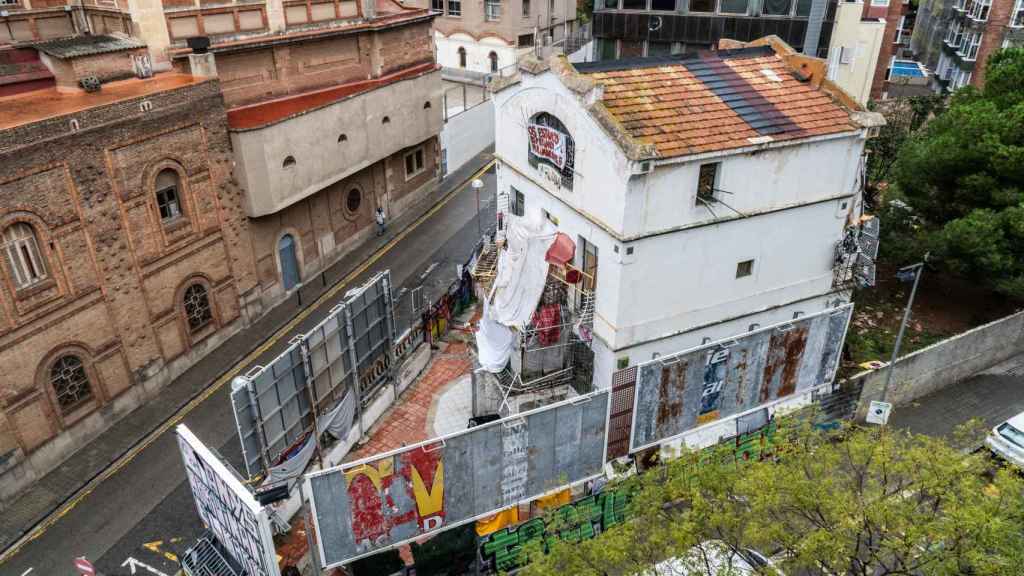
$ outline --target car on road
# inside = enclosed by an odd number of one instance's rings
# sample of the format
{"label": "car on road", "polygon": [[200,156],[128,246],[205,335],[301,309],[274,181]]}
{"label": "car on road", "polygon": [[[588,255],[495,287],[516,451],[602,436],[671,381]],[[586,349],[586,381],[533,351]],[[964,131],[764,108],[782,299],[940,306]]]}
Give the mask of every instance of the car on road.
{"label": "car on road", "polygon": [[985,440],[985,444],[993,453],[1017,467],[1024,469],[1024,413],[1021,413],[994,427]]}
{"label": "car on road", "polygon": [[733,550],[723,542],[716,540],[710,540],[692,548],[685,558],[671,558],[656,565],[651,573],[644,572],[644,576],[751,576],[759,574],[771,574],[783,576],[783,574],[768,557],[752,549]]}

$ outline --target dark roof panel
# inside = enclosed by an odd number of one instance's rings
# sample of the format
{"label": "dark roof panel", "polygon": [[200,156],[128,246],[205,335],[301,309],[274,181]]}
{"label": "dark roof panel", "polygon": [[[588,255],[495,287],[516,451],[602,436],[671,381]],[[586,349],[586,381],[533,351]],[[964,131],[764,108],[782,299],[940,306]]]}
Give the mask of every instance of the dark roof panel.
{"label": "dark roof panel", "polygon": [[68,59],[92,55],[115,52],[146,47],[145,44],[133,38],[123,38],[107,35],[81,35],[40,42],[32,45],[39,51],[55,58]]}

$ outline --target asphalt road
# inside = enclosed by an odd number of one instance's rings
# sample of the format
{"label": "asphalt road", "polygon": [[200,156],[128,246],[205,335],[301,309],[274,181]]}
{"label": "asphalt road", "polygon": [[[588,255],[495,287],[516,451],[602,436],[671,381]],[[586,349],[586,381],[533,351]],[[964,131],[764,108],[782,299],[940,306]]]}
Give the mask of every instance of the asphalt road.
{"label": "asphalt road", "polygon": [[[203,530],[195,511],[173,431],[162,434],[131,461],[85,497],[38,538],[29,543],[0,568],[0,576],[78,576],[72,565],[73,558],[86,555],[104,576],[116,576],[134,574],[149,576],[175,576],[179,567],[174,560]],[[493,168],[483,176],[485,187],[480,194],[480,211],[485,220],[478,226],[476,193],[466,185],[447,204],[404,237],[351,283],[354,287],[381,270],[390,269],[396,298],[400,293],[400,323],[408,323],[412,289],[422,286],[424,296],[434,300],[456,277],[456,265],[464,262],[479,239],[479,229],[493,227],[495,177]],[[215,449],[239,470],[244,470],[229,399],[229,386],[224,386],[189,413],[182,421],[205,443]],[[344,294],[341,290],[262,354],[256,363],[265,363],[279,354],[295,334],[309,330]]]}

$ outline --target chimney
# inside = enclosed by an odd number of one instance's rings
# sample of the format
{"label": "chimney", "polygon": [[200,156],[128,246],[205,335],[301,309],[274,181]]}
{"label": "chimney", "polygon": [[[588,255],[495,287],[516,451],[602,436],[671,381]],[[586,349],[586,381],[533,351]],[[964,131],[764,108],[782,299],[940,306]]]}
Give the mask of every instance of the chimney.
{"label": "chimney", "polygon": [[192,76],[203,77],[217,77],[217,69],[214,54],[209,52],[210,39],[205,36],[187,38],[187,43],[193,52],[188,55],[191,72]]}

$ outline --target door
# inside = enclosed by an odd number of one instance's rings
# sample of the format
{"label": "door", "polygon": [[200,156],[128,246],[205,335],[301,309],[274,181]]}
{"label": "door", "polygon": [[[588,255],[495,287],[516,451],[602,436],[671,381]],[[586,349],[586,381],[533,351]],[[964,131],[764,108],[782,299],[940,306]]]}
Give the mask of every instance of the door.
{"label": "door", "polygon": [[279,241],[278,246],[282,280],[285,291],[289,291],[295,287],[299,282],[299,269],[297,260],[295,243],[292,235],[286,233]]}

